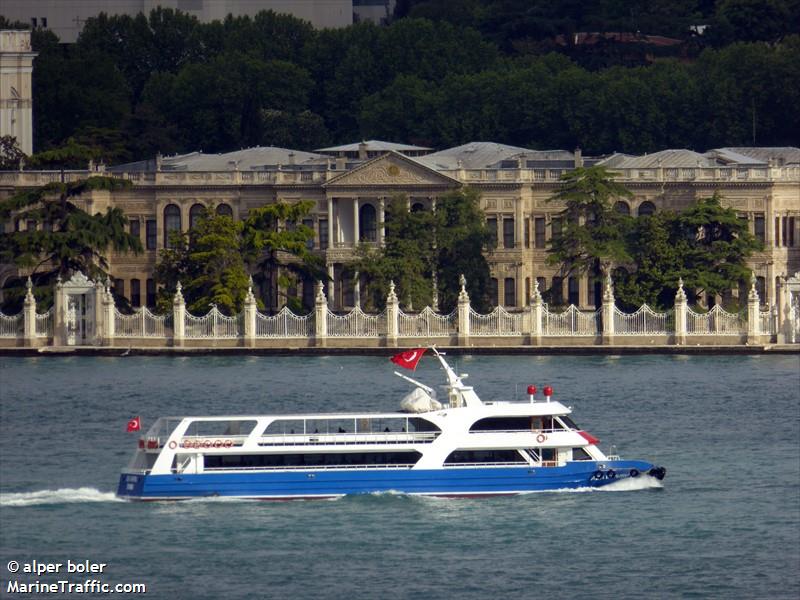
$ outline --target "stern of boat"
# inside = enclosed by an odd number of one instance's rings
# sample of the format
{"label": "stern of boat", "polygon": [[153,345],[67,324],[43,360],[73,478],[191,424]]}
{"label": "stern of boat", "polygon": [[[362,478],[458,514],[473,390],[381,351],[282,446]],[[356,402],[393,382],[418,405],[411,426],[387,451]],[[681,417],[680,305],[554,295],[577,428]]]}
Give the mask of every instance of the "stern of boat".
{"label": "stern of boat", "polygon": [[124,499],[140,499],[143,493],[144,483],[146,475],[142,473],[121,473],[117,491],[117,496]]}

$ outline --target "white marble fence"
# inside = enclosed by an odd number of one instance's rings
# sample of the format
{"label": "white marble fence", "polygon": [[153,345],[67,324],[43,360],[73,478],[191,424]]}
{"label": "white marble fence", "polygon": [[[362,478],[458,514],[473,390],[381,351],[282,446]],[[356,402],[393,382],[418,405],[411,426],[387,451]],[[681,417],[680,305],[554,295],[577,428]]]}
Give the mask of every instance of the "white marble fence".
{"label": "white marble fence", "polygon": [[[529,306],[519,312],[497,307],[486,315],[472,309],[463,281],[457,308],[449,314],[440,314],[428,307],[417,313],[407,313],[401,310],[392,283],[387,297],[386,309],[379,314],[367,314],[359,306],[344,314],[337,314],[328,308],[322,285],[318,283],[314,310],[306,315],[296,315],[286,306],[273,316],[258,312],[251,285],[242,311],[235,315],[225,315],[214,305],[206,315],[193,315],[187,311],[179,283],[171,313],[159,315],[142,306],[130,315],[120,312],[114,304],[108,283],[92,282],[81,276],[82,291],[96,294],[83,320],[94,319],[92,323],[76,323],[63,308],[71,304],[67,296],[70,282],[57,284],[56,305],[43,314],[37,314],[30,284],[22,313],[14,315],[0,314],[0,346],[68,345],[79,339],[78,345],[107,346],[242,346],[247,347],[294,346],[392,346],[431,343],[467,346],[501,345],[676,344],[721,344],[770,343],[780,331],[777,310],[762,310],[753,282],[747,301],[747,308],[740,313],[730,313],[718,305],[706,312],[688,307],[681,281],[673,308],[660,313],[645,304],[633,313],[626,313],[615,306],[611,281],[607,278],[601,309],[581,310],[572,305],[562,310],[553,310],[544,303],[536,285]],[[78,327],[83,334],[77,337],[71,328]]]}

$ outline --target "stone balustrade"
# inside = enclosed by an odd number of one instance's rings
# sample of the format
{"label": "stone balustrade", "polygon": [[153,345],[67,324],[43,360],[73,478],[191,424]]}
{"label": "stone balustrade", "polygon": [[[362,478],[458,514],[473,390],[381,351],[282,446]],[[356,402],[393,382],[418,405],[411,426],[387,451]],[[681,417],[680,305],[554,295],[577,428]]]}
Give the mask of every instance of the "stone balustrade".
{"label": "stone balustrade", "polygon": [[[779,322],[778,310],[761,310],[754,281],[747,299],[747,308],[741,313],[729,313],[718,305],[703,313],[689,308],[681,280],[673,308],[660,313],[645,305],[633,313],[625,313],[615,306],[611,278],[606,280],[602,306],[596,310],[581,310],[574,306],[556,312],[546,305],[535,285],[530,306],[520,311],[508,311],[499,306],[486,315],[472,309],[463,278],[457,308],[449,314],[439,314],[427,307],[418,313],[407,313],[400,309],[392,282],[384,312],[370,315],[357,307],[345,315],[331,312],[319,283],[313,312],[298,316],[286,307],[273,316],[258,312],[251,286],[241,313],[228,317],[215,306],[203,317],[188,313],[179,283],[171,314],[159,315],[142,306],[132,314],[123,314],[115,307],[108,283],[92,282],[78,273],[71,281],[56,286],[56,306],[38,315],[30,284],[22,313],[10,316],[0,313],[0,347],[86,346],[149,347],[298,347],[399,346],[437,344],[441,346],[490,346],[671,345],[717,345],[764,344],[782,340],[784,333],[791,329],[785,341],[800,340],[795,330],[798,321],[791,314],[785,316],[795,325]],[[97,310],[83,310],[77,316],[70,290]]]}

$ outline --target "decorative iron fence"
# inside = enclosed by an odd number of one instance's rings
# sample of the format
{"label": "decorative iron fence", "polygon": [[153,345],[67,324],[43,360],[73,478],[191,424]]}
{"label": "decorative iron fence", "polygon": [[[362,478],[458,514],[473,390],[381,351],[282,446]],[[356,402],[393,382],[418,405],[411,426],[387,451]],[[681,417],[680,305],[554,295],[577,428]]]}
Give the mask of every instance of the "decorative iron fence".
{"label": "decorative iron fence", "polygon": [[23,312],[9,316],[0,312],[0,337],[9,337],[14,338],[24,336],[24,317]]}
{"label": "decorative iron fence", "polygon": [[400,309],[398,323],[398,334],[402,337],[440,337],[449,336],[457,333],[457,311],[453,311],[448,315],[440,315],[434,312],[430,307],[426,307],[424,310],[417,314],[406,314]]}
{"label": "decorative iron fence", "polygon": [[256,312],[256,320],[255,337],[268,338],[295,338],[299,337],[306,338],[314,336],[314,326],[313,313],[303,316],[295,315],[288,307],[284,307],[275,315],[271,316]]}
{"label": "decorative iron fence", "polygon": [[185,338],[190,339],[206,338],[227,339],[236,338],[242,336],[242,313],[231,317],[226,316],[219,311],[216,306],[212,306],[212,309],[204,317],[196,317],[187,312],[185,315]]}
{"label": "decorative iron fence", "polygon": [[170,336],[173,314],[159,315],[152,313],[147,307],[142,307],[132,314],[128,315],[121,313],[115,308],[115,323],[114,321],[115,336],[124,338],[143,337],[164,338]]}
{"label": "decorative iron fence", "polygon": [[601,310],[591,311],[581,311],[573,305],[570,305],[563,313],[554,313],[544,308],[543,336],[594,336],[601,333]]}
{"label": "decorative iron fence", "polygon": [[35,333],[36,337],[47,338],[53,337],[54,325],[54,309],[52,306],[47,312],[40,314],[36,314]]}
{"label": "decorative iron fence", "polygon": [[508,336],[521,335],[525,332],[524,321],[526,313],[510,313],[501,307],[497,306],[491,313],[484,315],[477,313],[470,306],[469,318],[470,330],[470,335],[481,336]]}
{"label": "decorative iron fence", "polygon": [[662,335],[674,332],[674,316],[673,311],[668,311],[660,313],[654,311],[648,305],[644,304],[635,313],[629,314],[623,312],[614,306],[614,335]]}
{"label": "decorative iron fence", "polygon": [[776,333],[775,328],[775,320],[771,311],[769,310],[763,310],[759,312],[759,333],[764,334],[772,335]]}
{"label": "decorative iron fence", "polygon": [[386,332],[386,311],[375,315],[369,315],[363,312],[360,307],[356,307],[351,312],[346,315],[339,315],[329,312],[327,314],[327,335],[331,337],[378,337]]}
{"label": "decorative iron fence", "polygon": [[739,335],[746,332],[746,325],[738,314],[726,312],[720,305],[715,305],[711,310],[706,313],[698,313],[690,308],[687,309],[687,335]]}

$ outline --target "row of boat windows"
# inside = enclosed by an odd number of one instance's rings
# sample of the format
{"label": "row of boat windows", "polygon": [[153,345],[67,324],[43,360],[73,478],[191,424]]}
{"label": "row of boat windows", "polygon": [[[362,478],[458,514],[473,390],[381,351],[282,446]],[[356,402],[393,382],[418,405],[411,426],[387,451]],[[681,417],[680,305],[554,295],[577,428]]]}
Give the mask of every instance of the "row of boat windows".
{"label": "row of boat windows", "polygon": [[[425,419],[417,417],[388,417],[384,418],[293,419],[281,419],[273,421],[264,431],[264,435],[397,432],[441,432],[436,425]],[[577,425],[567,416],[553,417],[507,416],[480,419],[471,426],[470,432],[501,431],[548,430],[563,430],[578,429]],[[191,424],[186,433],[189,436],[245,436],[250,434],[257,424],[255,420],[235,421],[197,421]]]}
{"label": "row of boat windows", "polygon": [[555,417],[546,416],[542,417],[516,416],[514,417],[490,417],[479,420],[470,427],[470,432],[495,431],[549,430],[563,430],[578,429],[577,425],[567,416]]}
{"label": "row of boat windows", "polygon": [[[219,469],[289,467],[363,466],[382,465],[414,465],[422,457],[418,451],[398,451],[394,452],[314,453],[259,454],[239,455],[205,455],[204,466],[208,469]],[[489,449],[485,450],[455,450],[445,459],[444,464],[465,464],[526,463],[526,459],[516,449]],[[551,447],[525,450],[536,461],[557,461],[556,450]],[[571,460],[591,460],[590,456],[581,448],[573,448]]]}

